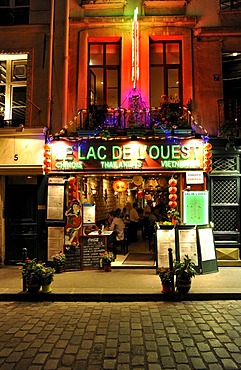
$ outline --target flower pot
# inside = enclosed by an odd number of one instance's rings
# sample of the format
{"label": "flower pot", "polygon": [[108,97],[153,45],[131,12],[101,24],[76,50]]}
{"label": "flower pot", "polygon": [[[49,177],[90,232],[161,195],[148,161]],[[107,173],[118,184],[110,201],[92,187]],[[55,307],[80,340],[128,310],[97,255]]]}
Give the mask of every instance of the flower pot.
{"label": "flower pot", "polygon": [[56,273],[60,273],[64,272],[64,266],[62,265],[56,265],[58,266],[54,266],[55,272]]}
{"label": "flower pot", "polygon": [[27,291],[32,294],[34,294],[38,293],[40,289],[40,285],[38,284],[30,284],[28,285],[27,286]]}
{"label": "flower pot", "polygon": [[180,293],[188,293],[191,287],[191,280],[179,279],[177,279],[176,282],[177,291]]}
{"label": "flower pot", "polygon": [[107,272],[111,272],[111,265],[109,264],[110,265],[106,265],[108,264],[104,265],[104,271]]}
{"label": "flower pot", "polygon": [[172,286],[169,284],[162,284],[162,293],[167,294],[171,294],[172,292]]}
{"label": "flower pot", "polygon": [[47,284],[49,285],[43,285],[42,288],[42,292],[45,293],[50,293],[52,291],[52,287],[51,284]]}

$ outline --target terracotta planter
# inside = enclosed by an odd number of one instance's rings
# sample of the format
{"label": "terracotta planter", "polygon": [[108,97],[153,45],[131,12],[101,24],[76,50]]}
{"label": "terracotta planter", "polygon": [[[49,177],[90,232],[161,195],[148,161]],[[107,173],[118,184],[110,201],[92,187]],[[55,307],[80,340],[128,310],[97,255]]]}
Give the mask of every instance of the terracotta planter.
{"label": "terracotta planter", "polygon": [[111,272],[111,265],[104,265],[104,271],[107,272]]}
{"label": "terracotta planter", "polygon": [[167,294],[171,294],[172,292],[172,288],[170,284],[162,284],[162,293]]}

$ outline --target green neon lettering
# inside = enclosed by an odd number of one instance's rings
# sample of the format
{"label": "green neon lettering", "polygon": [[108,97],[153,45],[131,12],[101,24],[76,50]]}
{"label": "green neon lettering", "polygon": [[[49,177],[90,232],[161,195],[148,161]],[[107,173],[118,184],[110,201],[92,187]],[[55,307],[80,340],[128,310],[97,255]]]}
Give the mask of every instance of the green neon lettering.
{"label": "green neon lettering", "polygon": [[86,157],[82,155],[82,147],[80,146],[78,146],[78,160],[86,160]]}
{"label": "green neon lettering", "polygon": [[173,145],[172,148],[172,153],[171,158],[174,159],[180,159],[180,146],[178,145]]}
{"label": "green neon lettering", "polygon": [[106,151],[106,147],[105,146],[102,146],[98,147],[97,151],[97,155],[98,159],[103,160],[107,159],[106,158],[106,154],[101,155],[101,151],[104,150],[102,151]]}
{"label": "green neon lettering", "polygon": [[87,154],[86,159],[89,160],[90,158],[97,159],[94,147],[92,146],[90,146]]}
{"label": "green neon lettering", "polygon": [[71,146],[67,146],[69,147],[66,147],[66,155],[65,160],[69,161],[73,161],[73,151]]}
{"label": "green neon lettering", "polygon": [[[168,159],[170,156],[170,147],[168,144],[166,147],[162,145],[160,148],[161,148],[161,155],[160,155],[162,159]],[[164,153],[164,151],[166,148],[166,153]]]}
{"label": "green neon lettering", "polygon": [[112,149],[112,158],[113,160],[117,160],[121,158],[121,147],[119,146],[113,146]]}
{"label": "green neon lettering", "polygon": [[160,154],[160,151],[158,146],[156,145],[152,145],[149,149],[149,155],[151,159],[158,159]]}

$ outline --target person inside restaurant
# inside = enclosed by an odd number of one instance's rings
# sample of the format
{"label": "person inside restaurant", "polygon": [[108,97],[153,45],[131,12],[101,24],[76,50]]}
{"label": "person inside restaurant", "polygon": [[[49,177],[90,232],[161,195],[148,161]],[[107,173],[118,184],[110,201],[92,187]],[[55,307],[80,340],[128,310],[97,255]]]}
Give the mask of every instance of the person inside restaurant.
{"label": "person inside restaurant", "polygon": [[140,217],[137,210],[138,208],[138,203],[134,201],[132,209],[130,211],[130,231],[129,235],[130,239],[130,242],[138,242],[138,238],[137,233],[138,235],[139,221]]}

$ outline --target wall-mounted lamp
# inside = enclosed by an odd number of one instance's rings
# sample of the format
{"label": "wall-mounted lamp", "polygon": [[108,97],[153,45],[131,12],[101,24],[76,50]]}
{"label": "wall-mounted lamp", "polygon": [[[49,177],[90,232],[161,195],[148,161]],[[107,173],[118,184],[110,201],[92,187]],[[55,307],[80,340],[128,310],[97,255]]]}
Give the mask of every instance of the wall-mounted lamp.
{"label": "wall-mounted lamp", "polygon": [[96,196],[97,190],[95,188],[91,188],[92,196]]}

